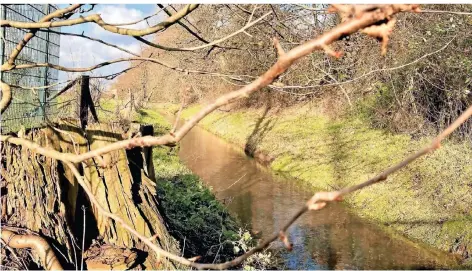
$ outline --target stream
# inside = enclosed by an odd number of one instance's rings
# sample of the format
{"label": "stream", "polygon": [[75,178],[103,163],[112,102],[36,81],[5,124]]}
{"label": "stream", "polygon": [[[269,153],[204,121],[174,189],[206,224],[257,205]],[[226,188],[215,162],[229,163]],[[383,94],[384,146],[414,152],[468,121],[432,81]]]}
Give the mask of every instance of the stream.
{"label": "stream", "polygon": [[[271,248],[283,259],[285,269],[426,269],[453,268],[454,260],[450,255],[433,250],[387,233],[375,224],[369,223],[349,212],[346,206],[341,203],[333,203],[319,211],[306,213],[289,228],[288,235],[294,249],[288,252],[279,241],[273,242]],[[303,187],[298,180],[278,176],[249,157],[235,147],[200,127],[195,127],[181,140],[179,155],[181,159],[193,172],[201,177],[205,183],[234,216],[263,238],[278,230],[302,205],[314,193],[313,188]]]}

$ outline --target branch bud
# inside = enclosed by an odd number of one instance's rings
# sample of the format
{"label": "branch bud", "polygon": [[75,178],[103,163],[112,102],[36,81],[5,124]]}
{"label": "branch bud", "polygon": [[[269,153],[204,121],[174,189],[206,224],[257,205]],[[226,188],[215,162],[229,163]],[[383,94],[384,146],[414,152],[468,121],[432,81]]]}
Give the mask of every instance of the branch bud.
{"label": "branch bud", "polygon": [[284,231],[280,231],[279,236],[280,239],[284,244],[287,249],[287,250],[291,251],[293,247]]}
{"label": "branch bud", "polygon": [[285,55],[285,52],[280,44],[280,43],[278,39],[274,37],[273,40],[274,45],[277,51],[277,54],[279,58]]}
{"label": "branch bud", "polygon": [[327,45],[322,45],[322,49],[329,55],[334,57],[338,59],[339,58],[343,55],[343,52],[341,51],[335,51],[330,47]]}

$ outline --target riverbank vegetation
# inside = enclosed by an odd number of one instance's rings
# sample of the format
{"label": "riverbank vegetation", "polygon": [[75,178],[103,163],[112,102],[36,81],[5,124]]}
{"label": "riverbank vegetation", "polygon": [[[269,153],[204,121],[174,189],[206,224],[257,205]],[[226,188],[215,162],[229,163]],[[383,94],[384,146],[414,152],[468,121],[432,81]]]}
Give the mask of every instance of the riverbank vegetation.
{"label": "riverbank vegetation", "polygon": [[[178,147],[170,149],[164,148],[153,148],[153,161],[156,173],[157,191],[165,218],[168,224],[169,231],[180,243],[182,254],[186,257],[190,258],[201,255],[206,262],[227,260],[235,256],[233,242],[238,241],[238,224],[228,213],[221,203],[217,201],[212,193],[203,184],[200,179],[181,163],[178,156]],[[137,114],[141,123],[153,124],[155,135],[163,135],[171,128],[169,123],[161,116],[151,111],[143,110]]]}
{"label": "riverbank vegetation", "polygon": [[[226,208],[215,197],[211,190],[203,184],[202,180],[183,165],[178,156],[178,146],[170,149],[166,148],[153,148],[153,162],[155,169],[157,189],[157,195],[160,200],[162,213],[167,223],[169,233],[179,242],[182,255],[188,258],[200,256],[199,261],[204,262],[222,262],[230,260],[254,247],[257,242],[248,230],[243,228],[237,220],[229,214]],[[170,123],[160,114],[152,110],[139,110],[135,116],[137,122],[153,125],[155,135],[163,135],[171,129]],[[265,269],[277,267],[277,260],[271,252],[267,251],[257,254],[245,261],[240,267],[246,270]],[[108,108],[113,108],[110,104],[106,104]]]}
{"label": "riverbank vegetation", "polygon": [[[309,183],[316,189],[333,190],[361,182],[402,160],[405,156],[424,146],[472,103],[470,48],[472,44],[470,5],[424,5],[422,9],[444,11],[418,14],[401,14],[390,37],[387,56],[380,56],[376,42],[356,34],[343,39],[335,49],[344,52],[343,58],[335,59],[323,53],[314,53],[301,60],[272,84],[249,98],[221,108],[201,121],[203,127],[242,147],[246,153],[255,157],[281,174],[287,174]],[[393,176],[388,181],[363,190],[346,199],[354,212],[421,242],[459,255],[470,263],[472,243],[472,214],[469,208],[472,204],[471,161],[471,121],[467,121],[440,150]],[[276,24],[269,28],[255,28],[228,43],[227,46],[245,46],[243,51],[216,49],[200,54],[165,51],[151,47],[144,49],[144,53],[157,53],[167,61],[184,68],[199,68],[221,74],[232,74],[233,77],[192,75],[181,81],[180,72],[143,65],[139,70],[147,70],[148,80],[138,76],[138,71],[119,77],[115,86],[119,91],[133,82],[147,92],[154,91],[155,95],[150,101],[173,104],[166,112],[176,113],[181,103],[188,107],[183,114],[184,118],[193,115],[206,104],[221,94],[237,89],[267,69],[276,59],[277,55],[269,41],[274,36],[280,39],[282,48],[286,50],[293,48],[297,42],[330,28],[340,19],[308,10],[297,11],[288,7],[277,11],[279,18],[288,18],[296,12],[325,16],[323,22],[310,23],[304,21],[305,28],[296,27],[299,22],[288,20],[286,27]],[[213,37],[214,18],[226,18],[228,23],[220,27],[231,33],[241,22],[241,16],[250,9],[250,5],[233,10],[231,6],[206,7],[205,14],[214,13],[215,17],[191,14],[206,36]],[[161,43],[173,41],[188,43],[191,39],[183,29],[175,28],[157,37]],[[263,14],[261,9],[254,9],[254,14]]]}
{"label": "riverbank vegetation", "polygon": [[[338,119],[330,118],[325,111],[330,108],[321,108],[314,104],[307,104],[301,107],[293,107],[282,110],[272,109],[249,109],[232,112],[216,112],[201,122],[200,126],[241,147],[248,155],[252,155],[278,173],[299,179],[312,185],[314,190],[333,190],[362,182],[387,167],[399,161],[431,140],[427,137],[415,139],[408,135],[400,135],[369,127],[368,122],[355,112]],[[472,244],[472,219],[469,212],[472,202],[470,176],[472,176],[472,149],[470,143],[450,141],[444,144],[440,150],[393,176],[386,182],[375,185],[345,198],[354,213],[385,226],[413,239],[441,249],[455,253],[467,258],[468,249]],[[182,117],[186,118],[195,114],[202,106],[194,105],[183,111]],[[165,112],[175,112],[177,105],[161,104],[155,108]]]}

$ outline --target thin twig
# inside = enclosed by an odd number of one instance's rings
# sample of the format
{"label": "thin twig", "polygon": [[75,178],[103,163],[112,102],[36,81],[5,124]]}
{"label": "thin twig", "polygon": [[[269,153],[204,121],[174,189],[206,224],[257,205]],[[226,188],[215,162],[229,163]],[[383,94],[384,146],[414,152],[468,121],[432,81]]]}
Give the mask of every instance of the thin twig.
{"label": "thin twig", "polygon": [[66,262],[70,262],[69,260],[63,252],[56,246],[52,243],[51,242],[51,246],[55,248],[64,259]]}
{"label": "thin twig", "polygon": [[182,93],[181,101],[181,105],[179,109],[175,119],[174,122],[173,126],[170,132],[172,134],[174,134],[177,128],[178,124],[179,123],[181,114],[183,110],[186,105],[186,95],[189,90],[190,92],[190,87],[183,92]]}
{"label": "thin twig", "polygon": [[472,12],[459,12],[453,11],[437,10],[421,10],[418,12],[423,13],[442,13],[446,14],[463,15],[467,15],[471,16],[472,14]]}
{"label": "thin twig", "polygon": [[344,95],[345,96],[348,103],[351,108],[353,107],[353,104],[352,104],[348,94],[347,92],[341,84],[340,85],[336,78],[329,73],[322,69],[318,66],[316,66],[319,70],[332,79],[334,82],[338,83],[338,85]]}
{"label": "thin twig", "polygon": [[25,89],[31,90],[36,91],[34,90],[45,89],[52,88],[52,87],[73,81],[74,80],[64,80],[66,81],[61,81],[53,83],[53,84],[42,86],[38,86],[34,87],[24,86],[12,84],[10,84],[10,87]]}
{"label": "thin twig", "polygon": [[221,192],[227,190],[233,186],[241,180],[248,174],[246,173],[243,175],[236,181],[226,188],[224,189],[222,189],[216,192]]}
{"label": "thin twig", "polygon": [[54,130],[60,133],[62,133],[68,136],[72,143],[74,150],[76,154],[79,154],[79,144],[74,141],[73,137],[70,132],[54,127],[53,123],[52,123],[48,121],[47,125]]}
{"label": "thin twig", "polygon": [[326,9],[322,9],[314,8],[299,4],[294,4],[294,5],[302,8],[308,10],[318,12],[328,12],[328,10]]}
{"label": "thin twig", "polygon": [[162,9],[160,9],[160,10],[153,14],[145,17],[141,19],[132,22],[122,23],[109,23],[109,25],[118,26],[124,26],[137,24],[143,21],[145,21],[155,16],[156,16],[162,12]]}
{"label": "thin twig", "polygon": [[[59,70],[71,72],[86,72],[90,71],[113,64],[122,62],[135,61],[150,62],[155,63],[164,67],[180,72],[206,75],[220,77],[227,77],[239,81],[243,81],[240,77],[255,78],[254,76],[246,75],[242,75],[226,74],[206,71],[200,70],[194,70],[181,68],[177,66],[173,65],[167,63],[154,58],[138,57],[134,57],[132,58],[121,58],[101,63],[85,68],[70,68],[57,65],[49,63],[43,63],[27,64],[10,67],[8,71],[12,69],[24,69],[38,67],[48,67],[53,68]],[[89,76],[92,78],[101,78],[110,79],[130,70],[136,67],[132,67],[125,70],[111,75],[101,76]],[[8,88],[9,86],[5,84],[6,92],[8,94]],[[3,84],[2,86],[2,92],[3,90]],[[2,100],[4,99],[2,95]]]}
{"label": "thin twig", "polygon": [[263,15],[256,20],[252,22],[247,24],[242,28],[222,38],[208,43],[204,45],[192,47],[180,48],[169,47],[157,44],[140,37],[134,37],[138,40],[150,46],[160,49],[170,51],[193,51],[215,46],[215,45],[227,40],[236,35],[243,32],[247,29],[251,27],[256,24],[269,15],[272,14],[272,11],[269,12]]}
{"label": "thin twig", "polygon": [[[205,43],[210,43],[192,30],[179,20],[177,23],[182,27],[188,32],[199,40]],[[169,11],[167,9],[169,6],[175,10],[176,11],[171,5],[169,5],[166,7],[165,7],[161,4],[156,4],[169,16],[173,16],[173,14]],[[190,23],[187,19],[188,18],[182,18],[186,21],[191,25],[198,31],[198,29]]]}
{"label": "thin twig", "polygon": [[[408,63],[393,67],[380,69],[372,70],[358,77],[348,80],[335,83],[326,84],[320,85],[296,86],[285,86],[281,87],[273,85],[270,86],[274,89],[300,89],[315,88],[333,86],[351,83],[357,81],[370,75],[374,73],[381,72],[398,70],[408,66],[410,66],[430,56],[438,53],[442,51],[447,48],[450,44],[456,37],[455,35],[452,39],[439,49],[432,52],[426,54]],[[313,93],[311,91],[310,93],[300,94],[303,95],[308,95]],[[287,93],[293,94],[297,94],[289,92]]]}
{"label": "thin twig", "polygon": [[80,34],[66,32],[56,31],[48,29],[46,30],[40,29],[37,31],[46,32],[62,35],[65,36],[73,36],[82,38],[94,41],[119,50],[135,56],[139,57],[139,54],[137,54],[121,47],[105,41],[85,35],[84,33]]}

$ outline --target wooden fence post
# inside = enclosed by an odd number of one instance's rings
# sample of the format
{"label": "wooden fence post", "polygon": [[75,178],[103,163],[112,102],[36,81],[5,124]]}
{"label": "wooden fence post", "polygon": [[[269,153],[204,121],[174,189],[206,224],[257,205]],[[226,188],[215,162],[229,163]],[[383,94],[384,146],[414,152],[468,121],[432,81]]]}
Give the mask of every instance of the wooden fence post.
{"label": "wooden fence post", "polygon": [[81,84],[80,101],[79,116],[80,118],[81,128],[84,129],[86,128],[88,121],[88,110],[89,106],[88,104],[87,93],[90,93],[89,86],[89,76],[85,75],[81,76]]}
{"label": "wooden fence post", "polygon": [[79,117],[80,115],[81,129],[85,129],[88,123],[88,110],[89,108],[91,112],[93,117],[96,122],[99,122],[98,118],[90,91],[90,78],[88,75],[84,75],[82,76],[81,77],[81,85],[80,102]]}

